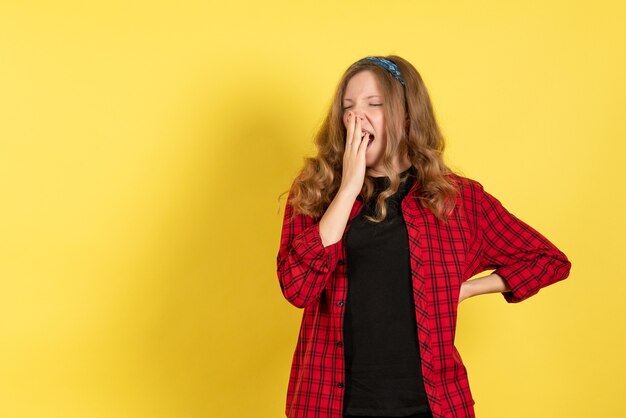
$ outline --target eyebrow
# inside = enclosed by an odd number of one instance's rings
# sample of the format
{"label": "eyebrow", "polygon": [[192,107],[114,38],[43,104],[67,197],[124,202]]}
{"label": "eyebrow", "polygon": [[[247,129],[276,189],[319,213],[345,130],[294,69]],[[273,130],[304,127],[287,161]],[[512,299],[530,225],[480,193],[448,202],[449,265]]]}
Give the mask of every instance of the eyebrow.
{"label": "eyebrow", "polygon": [[[376,97],[383,97],[379,95],[372,95],[365,98],[368,99]],[[343,99],[343,101],[346,101],[353,102],[353,100],[348,98],[344,98],[346,99]]]}

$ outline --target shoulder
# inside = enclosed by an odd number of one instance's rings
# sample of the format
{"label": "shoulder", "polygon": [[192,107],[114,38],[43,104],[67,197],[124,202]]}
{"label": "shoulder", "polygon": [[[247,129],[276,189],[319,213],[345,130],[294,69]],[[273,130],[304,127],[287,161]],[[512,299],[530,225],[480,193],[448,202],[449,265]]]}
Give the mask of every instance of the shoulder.
{"label": "shoulder", "polygon": [[483,213],[482,204],[483,206],[485,192],[482,184],[477,180],[455,173],[450,173],[446,176],[456,185],[458,191],[455,209],[468,224],[473,236],[478,226]]}
{"label": "shoulder", "polygon": [[463,200],[470,199],[475,199],[484,193],[484,188],[482,184],[478,181],[474,179],[452,172],[450,172],[445,176],[449,179],[454,183],[459,191],[459,195]]}
{"label": "shoulder", "polygon": [[456,200],[459,210],[463,211],[469,218],[476,218],[481,216],[485,203],[487,203],[491,197],[479,181],[456,173],[449,173],[447,175],[449,179],[453,181],[456,185],[458,192]]}

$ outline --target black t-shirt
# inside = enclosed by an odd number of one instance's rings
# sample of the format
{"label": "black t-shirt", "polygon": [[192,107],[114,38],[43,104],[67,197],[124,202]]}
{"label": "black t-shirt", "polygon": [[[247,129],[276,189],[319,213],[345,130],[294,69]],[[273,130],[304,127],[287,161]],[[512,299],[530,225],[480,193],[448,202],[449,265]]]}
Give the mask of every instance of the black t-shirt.
{"label": "black t-shirt", "polygon": [[[346,387],[343,414],[348,415],[404,416],[430,411],[424,387],[419,349],[409,254],[408,235],[400,204],[415,181],[415,168],[411,167],[400,174],[408,180],[400,186],[398,192],[387,200],[387,218],[381,223],[375,224],[363,218],[365,214],[375,215],[375,200],[366,203],[359,215],[351,223],[346,234],[346,245],[348,288],[344,321],[344,334]],[[389,177],[375,177],[376,195],[389,184]]]}

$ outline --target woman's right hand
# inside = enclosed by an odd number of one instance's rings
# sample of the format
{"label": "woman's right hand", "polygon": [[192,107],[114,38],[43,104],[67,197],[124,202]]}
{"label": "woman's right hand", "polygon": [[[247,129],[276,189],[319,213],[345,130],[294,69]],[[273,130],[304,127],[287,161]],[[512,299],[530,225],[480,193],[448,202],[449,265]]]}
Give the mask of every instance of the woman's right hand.
{"label": "woman's right hand", "polygon": [[343,159],[342,178],[340,189],[348,193],[352,194],[356,197],[361,191],[365,177],[366,165],[366,160],[365,156],[368,140],[362,140],[361,119],[351,112],[348,118],[348,125],[346,135],[346,141],[344,155]]}

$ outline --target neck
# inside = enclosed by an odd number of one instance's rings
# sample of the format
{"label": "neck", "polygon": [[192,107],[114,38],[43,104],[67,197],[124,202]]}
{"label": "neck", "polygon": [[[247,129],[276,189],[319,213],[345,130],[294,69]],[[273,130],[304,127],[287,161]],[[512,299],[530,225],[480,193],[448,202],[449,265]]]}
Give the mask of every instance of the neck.
{"label": "neck", "polygon": [[[393,170],[397,173],[403,172],[411,167],[411,162],[408,157],[408,155],[404,155],[401,159],[395,159],[392,164],[393,166]],[[380,168],[376,167],[371,167],[367,168],[367,175],[374,177],[380,177],[385,176],[384,172]]]}

